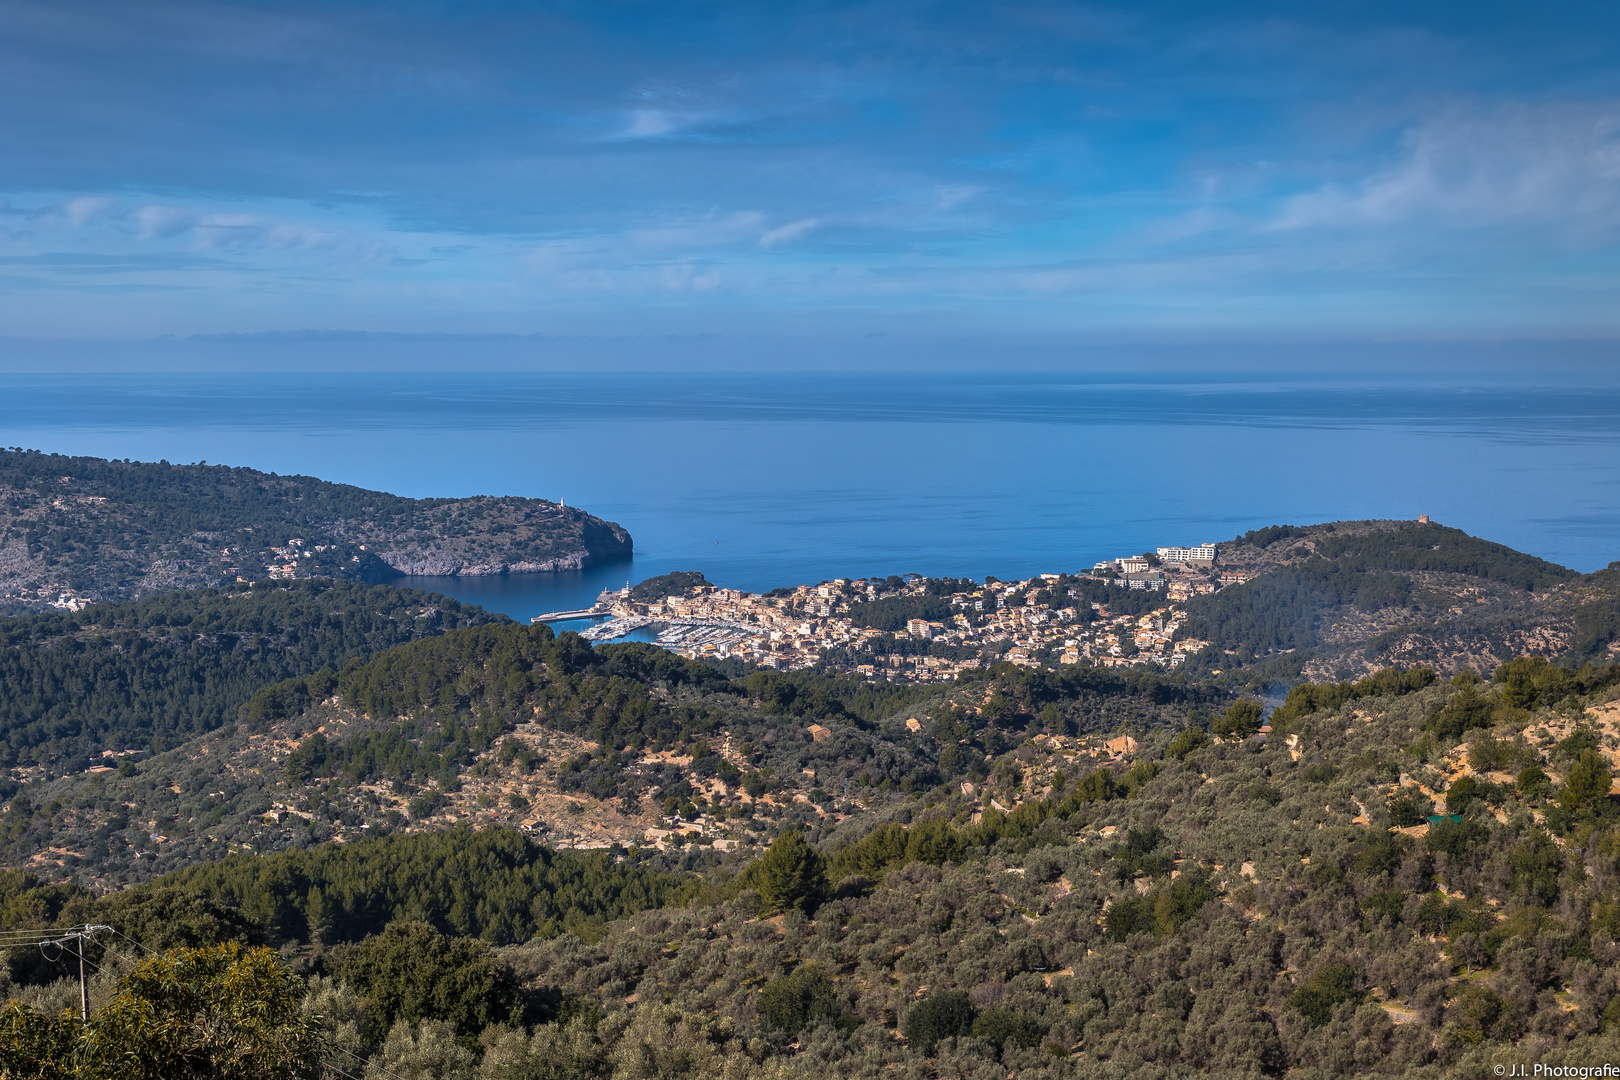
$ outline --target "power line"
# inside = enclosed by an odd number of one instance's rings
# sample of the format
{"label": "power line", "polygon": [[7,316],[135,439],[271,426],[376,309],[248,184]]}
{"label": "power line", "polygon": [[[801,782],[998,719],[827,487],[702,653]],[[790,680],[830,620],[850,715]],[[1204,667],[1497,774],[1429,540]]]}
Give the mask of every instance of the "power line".
{"label": "power line", "polygon": [[345,1048],[333,1044],[331,1049],[347,1055],[363,1065],[393,1080],[406,1080],[398,1074],[393,1073]]}
{"label": "power line", "polygon": [[110,954],[118,958],[133,967],[138,965],[139,961],[126,953],[114,949],[109,945],[102,945],[105,954]]}
{"label": "power line", "polygon": [[87,924],[81,927],[74,928],[59,938],[39,942],[38,946],[43,956],[46,944],[58,946],[58,957],[68,941],[76,942],[81,994],[81,1020],[88,1022],[88,993],[86,971],[85,943],[97,932],[114,930],[110,926],[95,924]]}
{"label": "power line", "polygon": [[[143,943],[108,925],[86,924],[78,926],[32,929],[0,930],[0,948],[35,946],[50,962],[60,959],[69,941],[76,944],[80,970],[81,996],[81,1020],[88,1022],[88,991],[86,977],[86,966],[100,974],[104,968],[84,955],[84,944],[100,931],[108,931],[154,957],[161,955]],[[329,1043],[329,1048],[350,1058],[391,1080],[406,1079],[342,1047]],[[363,1080],[360,1076],[347,1072],[329,1060],[324,1060],[322,1066],[345,1080]],[[138,961],[104,943],[103,951],[135,966]],[[46,946],[55,946],[58,954],[54,958],[46,954]]]}
{"label": "power line", "polygon": [[[367,1066],[391,1080],[407,1080],[402,1077],[370,1062],[366,1059],[334,1043],[329,1045],[331,1050],[347,1055],[363,1066]],[[112,933],[154,957],[161,955],[143,943],[112,927],[103,927]],[[338,1068],[328,1060],[324,1065],[349,1080],[359,1080],[361,1079]],[[110,951],[110,946],[102,946]]]}
{"label": "power line", "polygon": [[87,957],[83,961],[98,974],[102,972],[102,967]]}
{"label": "power line", "polygon": [[[43,955],[46,946],[57,946],[57,958],[46,956],[48,960],[60,959],[67,943],[72,941],[78,946],[77,957],[80,963],[81,1015],[83,1020],[88,1021],[88,996],[85,970],[86,964],[100,974],[104,969],[84,955],[83,946],[96,933],[107,931],[155,957],[161,955],[143,943],[108,925],[88,924],[81,926],[32,930],[0,931],[0,947],[18,947],[31,944],[39,948]],[[328,1044],[331,1050],[345,1055],[372,1071],[392,1080],[406,1079],[336,1044]],[[358,1076],[344,1071],[330,1061],[324,1061],[323,1066],[347,1080],[362,1080]],[[134,966],[138,961],[104,943],[103,950]],[[44,934],[61,934],[57,937],[40,937]],[[6,938],[8,934],[23,937]]]}
{"label": "power line", "polygon": [[129,937],[121,932],[111,927],[107,927],[111,932],[150,954],[155,957],[161,955],[154,950],[146,946],[141,942]]}

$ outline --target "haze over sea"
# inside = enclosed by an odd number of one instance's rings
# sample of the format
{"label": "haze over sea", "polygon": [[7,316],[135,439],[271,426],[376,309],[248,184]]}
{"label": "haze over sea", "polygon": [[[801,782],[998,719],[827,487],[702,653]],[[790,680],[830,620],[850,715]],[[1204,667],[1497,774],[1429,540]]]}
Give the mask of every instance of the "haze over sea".
{"label": "haze over sea", "polygon": [[408,581],[523,618],[588,602],[599,589],[675,569],[700,569],[715,583],[755,590],[844,576],[911,572],[1005,578],[1076,568],[1155,546],[1219,540],[1267,524],[1431,515],[1435,520],[1587,572],[1620,558],[1620,388],[1542,387],[1512,378],[1461,385],[1452,377],[1384,376],[740,373],[296,374],[3,375],[0,442],[49,452],[235,465],[316,476],[416,497],[511,494],[563,500],[628,527],[636,541],[636,560],[576,574]]}

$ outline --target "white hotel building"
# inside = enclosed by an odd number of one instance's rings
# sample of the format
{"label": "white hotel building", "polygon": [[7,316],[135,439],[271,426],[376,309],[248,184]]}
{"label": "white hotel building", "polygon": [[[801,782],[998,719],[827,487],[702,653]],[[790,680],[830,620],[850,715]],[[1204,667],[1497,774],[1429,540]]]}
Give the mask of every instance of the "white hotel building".
{"label": "white hotel building", "polygon": [[1157,554],[1160,559],[1165,562],[1183,563],[1188,562],[1213,562],[1216,556],[1216,548],[1212,543],[1193,547],[1157,547]]}

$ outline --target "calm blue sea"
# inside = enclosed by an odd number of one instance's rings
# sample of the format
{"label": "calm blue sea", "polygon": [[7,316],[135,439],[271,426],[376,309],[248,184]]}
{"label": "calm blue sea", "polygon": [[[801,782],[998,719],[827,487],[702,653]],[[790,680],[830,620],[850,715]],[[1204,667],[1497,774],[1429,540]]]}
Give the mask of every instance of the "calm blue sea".
{"label": "calm blue sea", "polygon": [[1587,572],[1620,558],[1620,390],[1369,377],[841,374],[293,374],[0,376],[0,443],[71,454],[226,463],[316,476],[414,496],[513,494],[560,499],[625,525],[636,539],[636,561],[572,575],[412,581],[522,618],[588,601],[599,589],[674,569],[701,569],[715,582],[754,590],[832,577],[911,572],[1003,577],[1069,569],[1153,546],[1219,540],[1265,524],[1430,514],[1434,519]]}

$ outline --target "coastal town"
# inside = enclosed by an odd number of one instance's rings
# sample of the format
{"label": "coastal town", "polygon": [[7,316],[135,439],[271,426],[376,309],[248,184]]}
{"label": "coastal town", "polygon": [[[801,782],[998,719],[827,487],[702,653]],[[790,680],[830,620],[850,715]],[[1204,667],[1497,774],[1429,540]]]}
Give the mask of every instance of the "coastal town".
{"label": "coastal town", "polygon": [[[1247,580],[1247,574],[1218,571],[1213,543],[1191,547],[1159,547],[1156,552],[1104,561],[1079,574],[1047,573],[1015,581],[931,579],[913,575],[883,579],[837,579],[759,594],[702,584],[688,585],[654,597],[645,593],[661,579],[602,593],[593,610],[561,614],[604,619],[581,631],[586,639],[605,643],[639,631],[657,633],[656,643],[687,658],[729,659],[787,671],[824,665],[849,670],[868,679],[911,682],[949,682],[965,671],[1004,661],[1032,667],[1083,663],[1108,667],[1150,664],[1169,671],[1209,644],[1179,633],[1186,622],[1185,601]],[[555,616],[539,616],[535,621],[563,621]]]}

